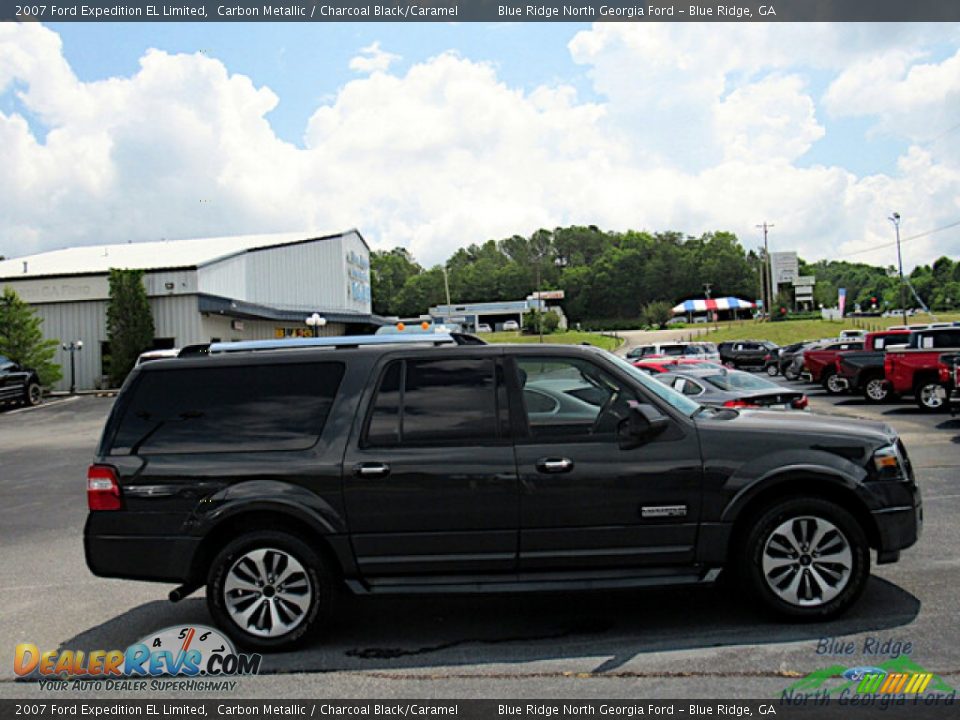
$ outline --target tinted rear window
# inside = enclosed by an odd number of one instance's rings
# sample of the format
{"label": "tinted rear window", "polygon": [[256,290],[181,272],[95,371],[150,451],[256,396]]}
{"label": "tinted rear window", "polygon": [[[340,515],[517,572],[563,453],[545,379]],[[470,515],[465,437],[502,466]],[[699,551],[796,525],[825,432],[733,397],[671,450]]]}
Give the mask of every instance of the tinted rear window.
{"label": "tinted rear window", "polygon": [[247,452],[306,449],[312,446],[320,436],[344,372],[343,363],[316,363],[199,368],[145,372],[138,381],[118,427],[110,454],[142,454],[228,452]]}
{"label": "tinted rear window", "polygon": [[477,358],[394,361],[383,374],[370,417],[365,443],[369,446],[463,444],[496,440],[498,436],[497,423],[498,413],[494,361],[489,358]]}

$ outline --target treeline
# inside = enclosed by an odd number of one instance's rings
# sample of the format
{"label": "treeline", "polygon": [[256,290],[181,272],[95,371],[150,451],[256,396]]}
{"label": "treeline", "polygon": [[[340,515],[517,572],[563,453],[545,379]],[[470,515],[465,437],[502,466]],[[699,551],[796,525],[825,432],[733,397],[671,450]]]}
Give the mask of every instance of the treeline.
{"label": "treeline", "polygon": [[[602,318],[635,319],[650,302],[661,300],[675,302],[685,298],[704,296],[703,282],[711,283],[713,297],[735,295],[746,298],[755,297],[758,288],[757,257],[746,254],[733,233],[720,232],[691,237],[678,232],[651,233],[631,231],[623,233],[605,232],[594,226],[538,231],[528,238],[517,236],[458,249],[445,264],[453,303],[523,299],[536,289],[539,271],[541,290],[560,289],[565,290],[564,310],[573,322]],[[373,311],[382,315],[415,316],[445,301],[443,266],[423,269],[405,249],[399,248],[371,254]]]}
{"label": "treeline", "polygon": [[[678,232],[606,232],[594,226],[574,226],[475,244],[458,250],[444,264],[425,269],[403,248],[375,252],[371,255],[373,311],[379,315],[417,316],[433,306],[445,303],[444,268],[447,272],[452,303],[516,300],[524,298],[538,288],[545,290],[560,289],[565,291],[564,310],[573,323],[595,320],[637,320],[650,303],[661,301],[673,305],[687,299],[704,297],[704,283],[710,283],[712,297],[734,296],[755,301],[760,295],[760,259],[754,251],[747,252],[733,233],[718,231],[694,237]],[[872,297],[897,305],[897,277],[888,275],[888,269],[845,262],[800,263],[800,273],[816,275],[815,301],[831,308],[837,304],[837,287],[847,287],[849,309],[856,303],[868,303]],[[938,310],[960,304],[959,265],[943,257],[931,267],[918,267],[911,275],[911,281],[923,300]]]}

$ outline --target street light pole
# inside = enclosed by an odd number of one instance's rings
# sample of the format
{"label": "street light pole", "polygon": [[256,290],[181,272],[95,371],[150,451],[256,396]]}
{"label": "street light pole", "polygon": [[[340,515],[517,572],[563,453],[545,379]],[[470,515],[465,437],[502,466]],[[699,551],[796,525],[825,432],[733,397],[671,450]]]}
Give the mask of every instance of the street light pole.
{"label": "street light pole", "polygon": [[62,344],[62,349],[70,353],[70,387],[69,391],[71,395],[75,394],[75,353],[81,351],[83,347],[83,344],[82,340],[77,340]]}
{"label": "street light pole", "polygon": [[315,312],[313,314],[305,319],[305,323],[312,329],[314,339],[315,338],[319,337],[319,330],[327,324],[326,318]]}
{"label": "street light pole", "polygon": [[907,315],[906,302],[904,294],[904,280],[902,260],[900,236],[900,225],[901,217],[898,212],[894,212],[888,219],[895,225],[898,261],[899,279],[900,284],[899,291],[900,301],[904,325],[908,324],[907,319]]}

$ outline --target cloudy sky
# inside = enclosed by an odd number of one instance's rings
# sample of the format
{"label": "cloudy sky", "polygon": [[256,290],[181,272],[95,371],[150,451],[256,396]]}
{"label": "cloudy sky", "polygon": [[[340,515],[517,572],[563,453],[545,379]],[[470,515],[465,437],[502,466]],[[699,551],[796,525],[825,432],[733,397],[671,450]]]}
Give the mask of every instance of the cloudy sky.
{"label": "cloudy sky", "polygon": [[595,224],[607,229],[734,230],[748,248],[762,242],[756,223],[770,221],[772,250],[797,250],[808,259],[844,257],[879,264],[896,262],[889,213],[901,212],[906,266],[960,253],[960,26],[948,24],[460,24],[6,24],[0,25],[0,254],[13,257],[71,245],[312,229],[331,232],[357,226],[374,247],[406,246],[425,264],[441,262],[458,246],[557,225]]}

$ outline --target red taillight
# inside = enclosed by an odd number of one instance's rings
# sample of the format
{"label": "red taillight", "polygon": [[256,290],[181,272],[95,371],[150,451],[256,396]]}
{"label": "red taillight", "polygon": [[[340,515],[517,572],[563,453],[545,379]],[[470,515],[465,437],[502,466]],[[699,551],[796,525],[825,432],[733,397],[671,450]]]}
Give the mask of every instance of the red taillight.
{"label": "red taillight", "polygon": [[835,360],[835,368],[838,373],[840,372],[841,368],[841,360],[838,356]]}
{"label": "red taillight", "polygon": [[884,358],[884,367],[885,373],[889,379],[889,377],[893,370],[894,366],[894,357],[888,354]]}
{"label": "red taillight", "polygon": [[806,396],[802,396],[794,400],[793,400],[791,404],[794,409],[802,410],[808,408],[808,399]]}
{"label": "red taillight", "polygon": [[88,468],[87,479],[87,488],[88,508],[92,511],[105,511],[122,509],[122,501],[120,495],[120,489],[115,470],[109,466],[97,465],[92,465]]}
{"label": "red taillight", "polygon": [[723,404],[723,407],[732,408],[755,408],[759,406],[742,400],[731,400],[727,401]]}
{"label": "red taillight", "polygon": [[951,379],[950,374],[951,376],[950,369],[947,365],[943,364],[938,365],[939,374],[939,378],[941,383],[949,383]]}
{"label": "red taillight", "polygon": [[764,361],[767,362],[771,361],[772,359],[772,355],[768,353],[764,357]]}

